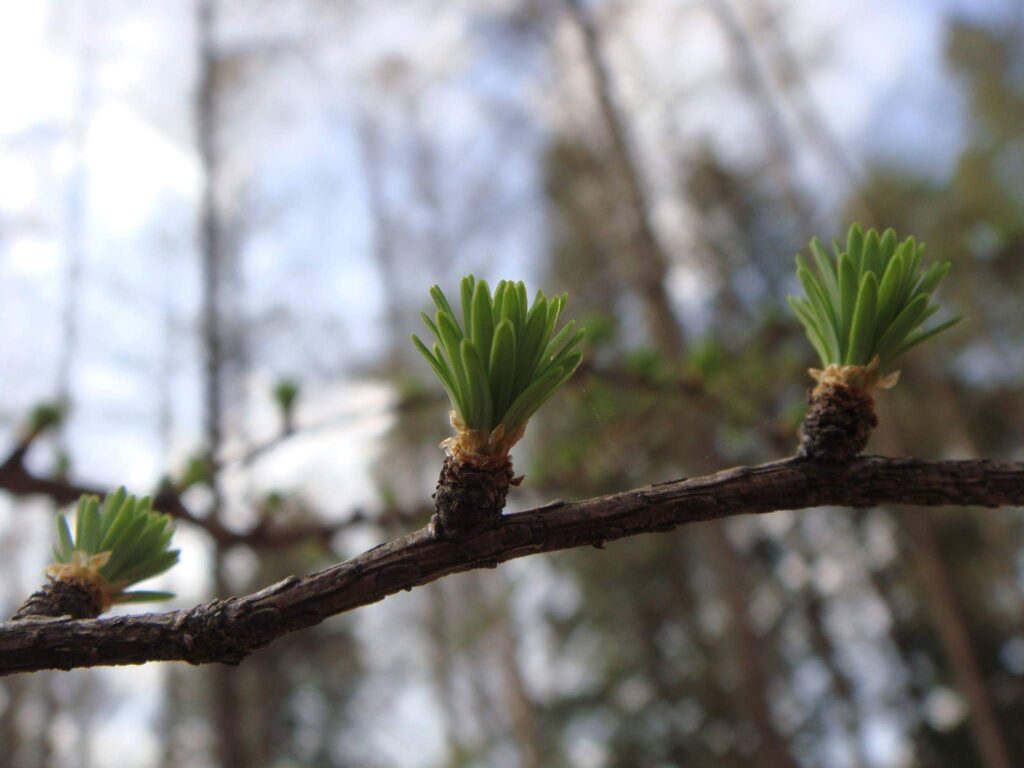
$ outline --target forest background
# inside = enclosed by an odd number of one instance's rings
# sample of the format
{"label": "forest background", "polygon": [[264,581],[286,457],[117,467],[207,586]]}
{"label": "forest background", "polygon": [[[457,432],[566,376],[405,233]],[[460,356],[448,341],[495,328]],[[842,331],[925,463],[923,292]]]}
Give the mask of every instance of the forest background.
{"label": "forest background", "polygon": [[[878,397],[881,423],[869,451],[926,458],[1021,458],[1024,417],[1024,6],[1012,0],[813,2],[809,0],[389,0],[53,1],[3,4],[0,25],[0,433],[9,447],[39,402],[66,403],[63,423],[33,446],[27,464],[38,475],[143,492],[174,482],[205,524],[179,524],[182,563],[158,582],[184,607],[320,568],[426,522],[448,420],[443,396],[408,341],[435,281],[450,291],[465,272],[570,294],[568,313],[588,327],[585,367],[539,416],[513,457],[526,483],[509,498],[511,511],[791,454],[814,357],[783,299],[796,288],[791,259],[815,233],[827,241],[854,220],[923,239],[929,258],[954,262],[940,298],[967,321],[901,361],[902,383]],[[1020,511],[883,509],[776,512],[522,561],[445,579],[281,640],[235,668],[174,664],[14,676],[0,680],[0,751],[11,768],[378,766],[837,766],[1015,766],[1024,756],[1024,533]],[[0,485],[1,610],[9,614],[39,582],[52,535],[52,499],[14,496]],[[301,387],[293,418],[284,419],[272,391],[284,381]]]}

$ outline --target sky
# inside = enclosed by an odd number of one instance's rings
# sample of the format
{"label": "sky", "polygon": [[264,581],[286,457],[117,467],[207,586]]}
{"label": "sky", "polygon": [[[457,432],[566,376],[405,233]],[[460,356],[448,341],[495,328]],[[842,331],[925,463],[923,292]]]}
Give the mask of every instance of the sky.
{"label": "sky", "polygon": [[[386,289],[370,253],[374,246],[358,122],[369,116],[395,154],[382,173],[385,195],[421,236],[400,245],[413,254],[401,279],[426,289],[438,267],[422,243],[435,234],[443,245],[451,233],[415,229],[425,214],[402,164],[421,160],[408,117],[432,137],[445,173],[439,192],[442,218],[467,226],[454,202],[478,190],[497,213],[484,238],[447,256],[458,264],[531,274],[545,239],[537,158],[550,131],[562,125],[557,78],[531,48],[504,50],[482,37],[477,5],[464,1],[429,10],[414,2],[340,4],[337,41],[299,12],[277,19],[272,12],[231,14],[224,42],[249,80],[231,107],[242,114],[225,137],[228,186],[247,216],[237,286],[252,320],[256,364],[230,414],[247,440],[258,440],[276,429],[268,392],[275,378],[289,374],[307,381],[300,420],[337,425],[294,440],[257,467],[260,487],[240,473],[227,479],[237,498],[275,486],[301,487],[315,505],[338,512],[377,501],[371,472],[395,393],[363,375],[380,339]],[[29,407],[56,392],[69,276],[68,249],[76,243],[81,255],[71,381],[77,404],[66,434],[77,474],[95,481],[147,488],[168,466],[179,467],[199,443],[199,374],[195,328],[198,281],[195,252],[195,212],[202,182],[188,107],[195,69],[189,4],[173,0],[103,3],[78,0],[0,4],[0,292],[1,434],[8,436]],[[817,55],[810,92],[840,142],[854,152],[944,175],[962,137],[962,99],[941,62],[944,14],[998,12],[1006,3],[857,0],[781,2],[793,47]],[[682,138],[707,136],[740,161],[755,139],[728,89],[711,88],[682,104],[665,97],[724,75],[721,38],[698,3],[652,0],[627,6],[608,43],[612,60],[625,74],[618,84],[634,118],[635,138],[653,189],[666,185],[656,151],[665,125],[678,121]],[[96,765],[150,766],[153,744],[142,729],[124,729],[115,718],[95,737]],[[40,568],[50,523],[46,504],[32,501],[20,515],[25,553],[12,589],[26,595]],[[423,679],[385,706],[423,740],[412,745],[425,766],[441,747],[422,725],[433,709]],[[181,530],[182,565],[166,580],[184,606],[205,595],[205,545],[194,532]],[[163,672],[153,666],[104,672],[109,684],[125,691],[124,722],[156,712],[152,684]],[[365,610],[357,625],[367,639],[402,623],[407,597]],[[398,761],[409,755],[410,744],[381,732],[371,736]],[[898,765],[899,750],[882,722],[872,743]],[[835,171],[809,159],[801,169],[811,184]],[[513,136],[499,130],[491,112],[496,106],[512,116]],[[13,525],[13,506],[0,497],[0,526]],[[398,88],[383,89],[380,77],[405,77]],[[301,55],[291,50],[307,37],[316,43]],[[285,52],[246,58],[261,46]],[[686,228],[668,212],[661,226]],[[396,663],[389,650],[376,661],[382,667]],[[33,459],[45,466],[50,451],[40,450]],[[680,295],[698,288],[681,278]]]}

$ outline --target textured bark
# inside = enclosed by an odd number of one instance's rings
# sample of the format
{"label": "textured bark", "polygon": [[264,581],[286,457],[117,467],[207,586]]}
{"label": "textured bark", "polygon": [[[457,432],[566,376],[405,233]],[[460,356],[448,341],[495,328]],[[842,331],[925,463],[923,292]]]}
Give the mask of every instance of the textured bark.
{"label": "textured bark", "polygon": [[856,388],[834,383],[823,383],[808,393],[809,410],[800,429],[799,455],[823,461],[846,462],[862,453],[877,422],[873,397],[868,393]]}
{"label": "textured bark", "polygon": [[51,579],[42,587],[25,600],[12,617],[12,622],[32,617],[48,617],[53,618],[67,616],[76,619],[94,619],[103,612],[101,597],[96,590],[77,584]]}
{"label": "textured bark", "polygon": [[434,494],[435,512],[431,522],[440,537],[462,539],[472,536],[496,525],[501,518],[510,485],[515,482],[511,463],[508,459],[498,467],[478,467],[446,455]]}
{"label": "textured bark", "polygon": [[605,542],[637,534],[671,530],[680,525],[738,515],[827,505],[865,507],[883,504],[998,506],[1024,506],[1024,463],[981,460],[938,462],[865,456],[845,466],[794,458],[757,466],[736,468],[701,478],[678,480],[572,503],[557,502],[502,518],[493,528],[459,543],[437,538],[429,527],[379,546],[357,557],[302,578],[290,577],[256,594],[202,604],[188,610],[92,620],[28,619],[0,625],[0,674],[43,669],[133,664],[164,660],[239,663],[248,653],[289,632],[312,626],[330,617],[457,572],[488,567],[522,556],[583,546],[602,546]]}

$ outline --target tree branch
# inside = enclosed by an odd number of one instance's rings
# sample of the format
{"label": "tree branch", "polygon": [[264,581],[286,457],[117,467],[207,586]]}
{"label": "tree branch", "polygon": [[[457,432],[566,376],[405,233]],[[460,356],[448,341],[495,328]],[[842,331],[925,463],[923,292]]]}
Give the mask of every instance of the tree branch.
{"label": "tree branch", "polygon": [[[256,548],[289,546],[311,540],[329,541],[337,533],[350,526],[372,521],[365,512],[357,509],[340,521],[304,523],[286,527],[274,526],[267,520],[261,521],[244,530],[238,531],[224,525],[220,520],[196,515],[186,506],[177,490],[167,487],[157,491],[153,499],[155,509],[203,530],[222,550],[245,544]],[[41,477],[27,469],[23,460],[31,441],[22,441],[0,465],[0,489],[18,497],[37,495],[47,497],[59,505],[74,503],[83,495],[105,496],[111,490],[60,478]]]}
{"label": "tree branch", "polygon": [[684,524],[739,515],[827,505],[865,507],[886,504],[985,506],[1024,506],[1024,462],[999,463],[987,460],[931,462],[866,456],[845,465],[826,465],[798,458],[724,471],[707,477],[679,480],[572,503],[556,502],[529,511],[508,515],[494,528],[462,543],[438,539],[428,527],[377,547],[347,561],[302,578],[292,577],[250,596],[208,602],[188,610],[93,620],[32,619],[0,624],[0,674],[46,669],[133,664],[164,660],[184,660],[194,664],[214,662],[238,663],[249,653],[283,635],[456,572],[489,567],[514,558],[588,545],[601,547],[608,541],[642,533],[667,531]]}

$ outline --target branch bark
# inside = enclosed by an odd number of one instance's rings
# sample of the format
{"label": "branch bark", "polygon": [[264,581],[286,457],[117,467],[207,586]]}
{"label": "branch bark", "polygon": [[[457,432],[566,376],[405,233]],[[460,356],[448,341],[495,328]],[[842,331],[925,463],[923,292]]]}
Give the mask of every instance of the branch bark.
{"label": "branch bark", "polygon": [[0,673],[180,660],[196,664],[215,662],[238,664],[248,653],[288,633],[456,572],[488,567],[519,557],[588,545],[602,547],[605,542],[643,533],[667,531],[685,524],[747,514],[824,506],[865,507],[886,504],[985,506],[1024,506],[1024,462],[1001,463],[988,460],[929,462],[919,460],[864,457],[845,465],[826,465],[795,457],[767,464],[732,469],[701,478],[678,480],[572,503],[559,501],[532,510],[505,516],[495,528],[459,543],[438,539],[429,527],[376,547],[356,557],[303,578],[291,577],[255,594],[201,604],[189,610],[92,620],[28,619],[0,625]]}

